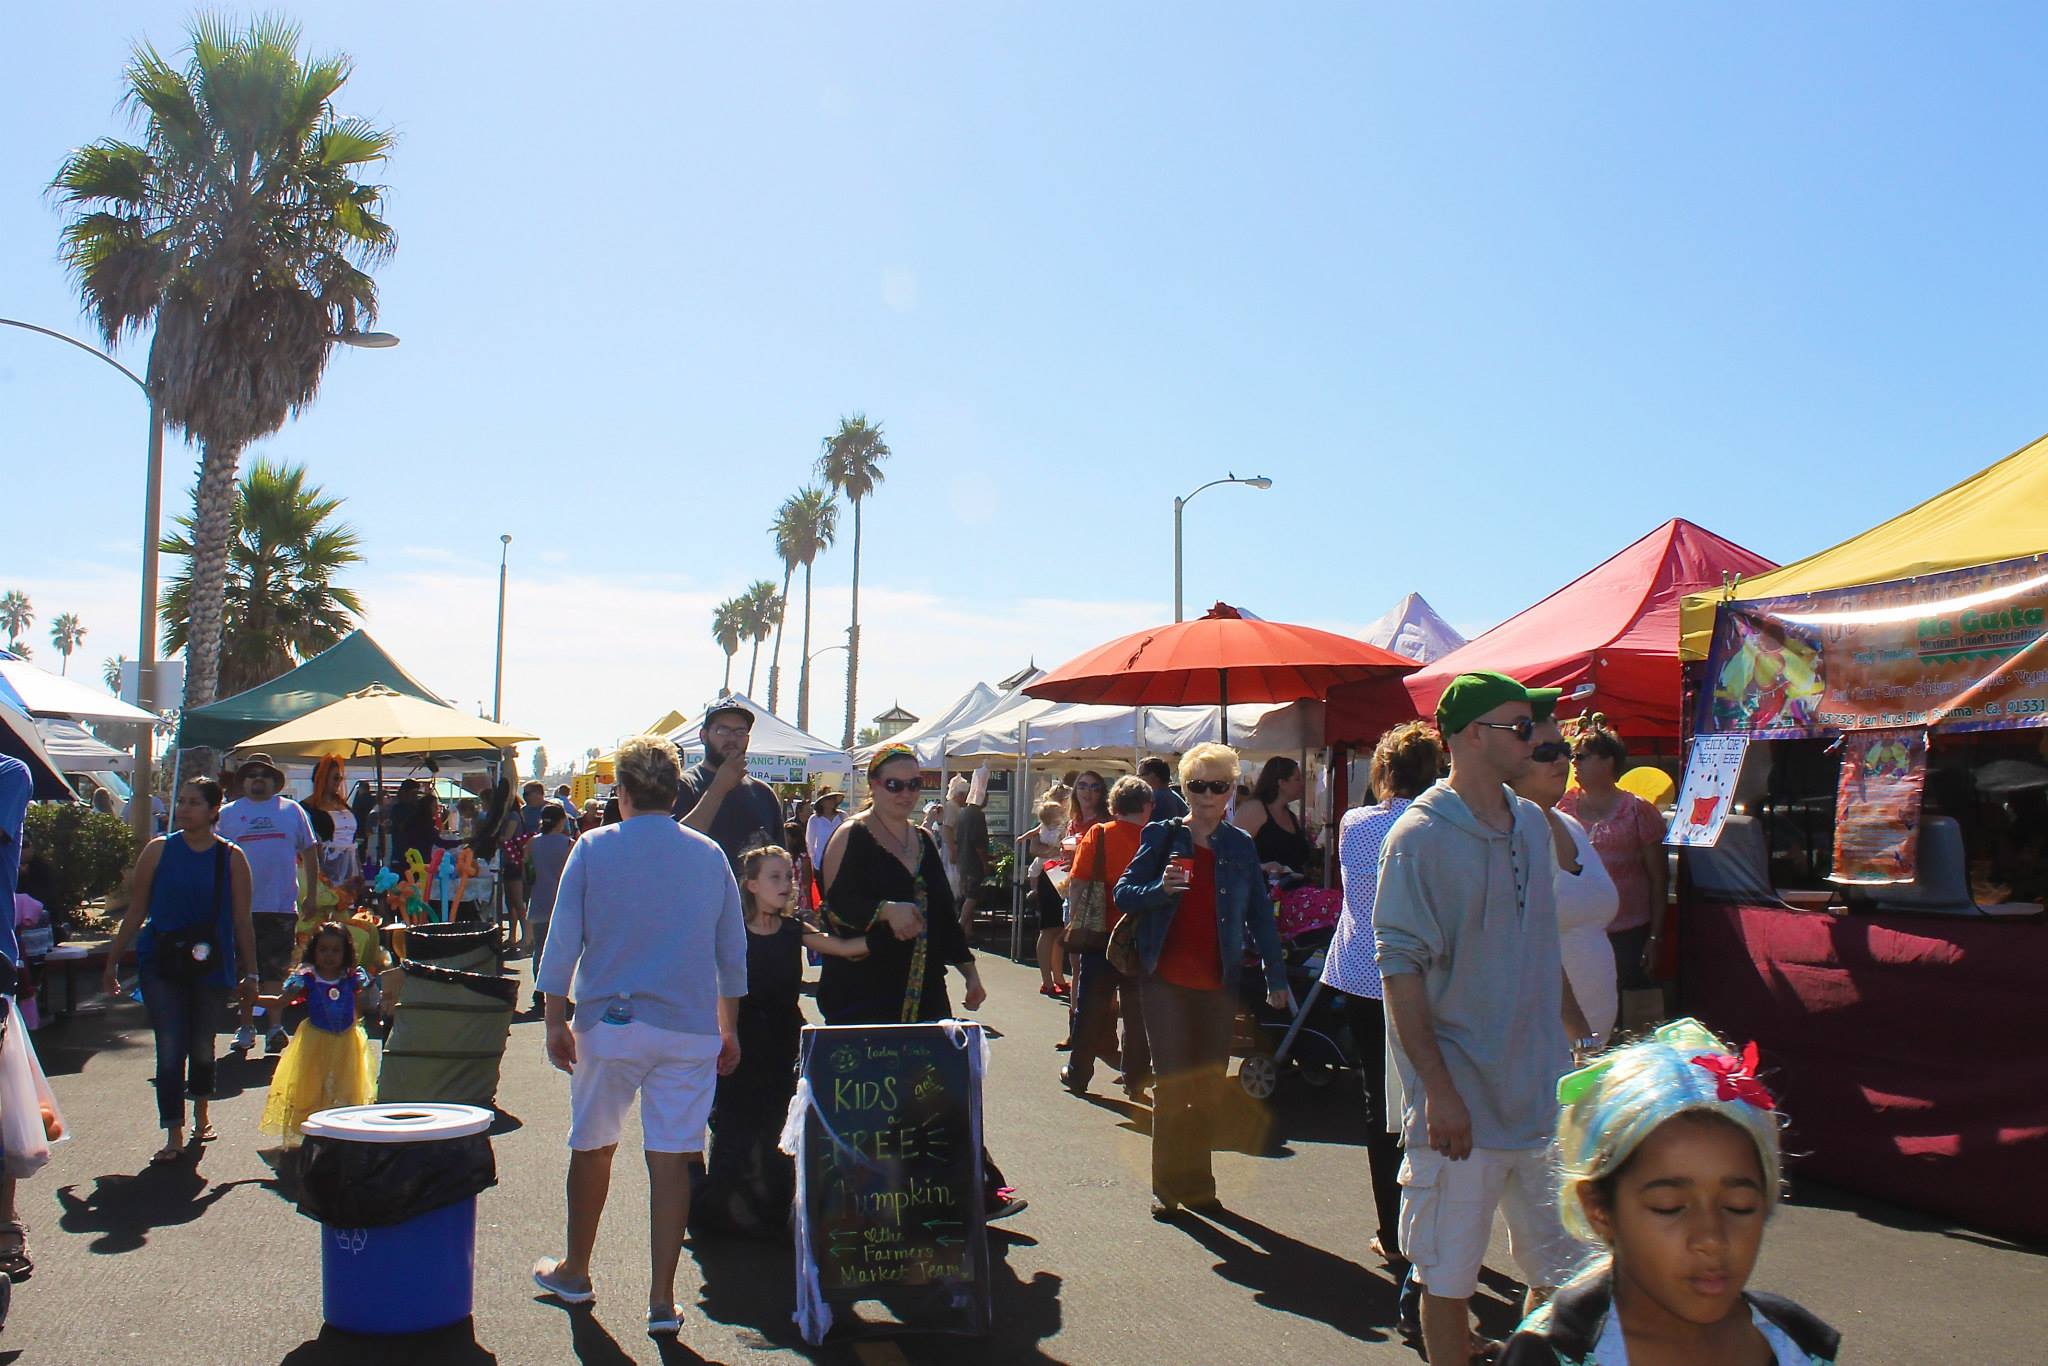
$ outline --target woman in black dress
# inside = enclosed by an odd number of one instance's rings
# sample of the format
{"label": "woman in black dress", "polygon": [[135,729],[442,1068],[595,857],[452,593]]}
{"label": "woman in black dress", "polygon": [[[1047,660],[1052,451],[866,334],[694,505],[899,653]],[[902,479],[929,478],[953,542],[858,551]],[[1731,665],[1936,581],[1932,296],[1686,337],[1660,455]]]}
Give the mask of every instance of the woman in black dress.
{"label": "woman in black dress", "polygon": [[1298,761],[1279,755],[1263,765],[1250,800],[1240,803],[1232,823],[1253,836],[1261,863],[1270,878],[1313,876],[1316,850],[1292,804],[1301,799],[1305,791],[1305,779]]}
{"label": "woman in black dress", "polygon": [[[914,826],[914,814],[921,792],[920,764],[913,750],[892,745],[875,753],[868,767],[869,806],[842,824],[826,847],[823,863],[826,929],[835,937],[863,937],[870,953],[863,959],[827,957],[822,966],[817,1003],[828,1025],[915,1023],[953,1019],[945,973],[948,964],[958,968],[966,983],[962,1006],[972,1012],[986,999],[986,991],[961,929],[939,849],[929,835]],[[984,1152],[990,1218],[1004,1217],[1025,1207]]]}

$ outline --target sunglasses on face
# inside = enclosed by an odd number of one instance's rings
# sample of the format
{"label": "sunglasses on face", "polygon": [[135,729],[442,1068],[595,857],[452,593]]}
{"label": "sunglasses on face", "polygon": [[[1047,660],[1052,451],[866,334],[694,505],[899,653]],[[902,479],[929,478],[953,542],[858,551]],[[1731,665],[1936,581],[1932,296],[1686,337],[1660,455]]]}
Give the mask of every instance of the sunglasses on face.
{"label": "sunglasses on face", "polygon": [[880,786],[892,794],[898,794],[909,791],[920,791],[923,786],[921,779],[912,778],[908,779],[891,778],[877,779]]}
{"label": "sunglasses on face", "polygon": [[1545,741],[1533,747],[1531,753],[1532,760],[1539,763],[1551,763],[1566,759],[1571,756],[1569,745],[1562,741]]}
{"label": "sunglasses on face", "polygon": [[1096,782],[1080,782],[1075,785],[1075,790],[1079,791],[1083,790],[1098,791],[1102,790],[1103,784]]}
{"label": "sunglasses on face", "polygon": [[1225,795],[1234,790],[1235,783],[1228,780],[1207,780],[1193,779],[1185,783],[1186,790],[1192,795]]}
{"label": "sunglasses on face", "polygon": [[1512,733],[1518,741],[1527,742],[1532,738],[1535,723],[1532,718],[1523,717],[1511,723],[1491,723],[1477,720],[1471,724],[1484,728]]}

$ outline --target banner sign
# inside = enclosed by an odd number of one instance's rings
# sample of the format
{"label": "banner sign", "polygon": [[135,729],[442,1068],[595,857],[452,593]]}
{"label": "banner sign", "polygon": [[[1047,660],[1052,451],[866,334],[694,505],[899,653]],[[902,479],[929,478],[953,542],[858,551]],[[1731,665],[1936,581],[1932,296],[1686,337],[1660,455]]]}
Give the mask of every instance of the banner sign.
{"label": "banner sign", "polygon": [[[749,751],[747,757],[748,776],[765,783],[774,784],[805,784],[808,776],[806,757],[801,755],[762,754]],[[701,747],[692,747],[682,751],[682,761],[687,767],[703,762],[704,752]]]}
{"label": "banner sign", "polygon": [[1910,882],[1916,878],[1916,859],[1927,764],[1927,746],[1925,732],[1871,731],[1848,736],[1843,743],[1837,794],[1833,867],[1828,880],[1843,885],[1871,885]]}
{"label": "banner sign", "polygon": [[795,1157],[798,1179],[794,1224],[799,1322],[807,1343],[820,1343],[833,1320],[833,1306],[860,1300],[881,1300],[905,1325],[973,1334],[987,1333],[991,1317],[982,1161],[981,1098],[985,1043],[981,1026],[951,1021],[931,1024],[805,1027],[802,1037],[799,1083],[782,1144]]}
{"label": "banner sign", "polygon": [[1695,737],[1664,845],[1676,847],[1713,847],[1718,841],[1732,805],[1736,786],[1750,741],[1746,734]]}
{"label": "banner sign", "polygon": [[1817,593],[1723,604],[1719,609],[1695,729],[1699,735],[1746,733],[1764,740],[1806,738],[1877,729],[1995,730],[2048,725],[2048,554],[1938,574]]}

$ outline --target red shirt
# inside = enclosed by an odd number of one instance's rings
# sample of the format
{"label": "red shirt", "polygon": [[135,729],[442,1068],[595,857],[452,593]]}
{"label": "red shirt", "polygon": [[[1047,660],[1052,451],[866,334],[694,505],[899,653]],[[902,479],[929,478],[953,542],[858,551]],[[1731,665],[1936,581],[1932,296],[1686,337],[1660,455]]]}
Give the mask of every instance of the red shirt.
{"label": "red shirt", "polygon": [[1123,915],[1114,902],[1113,892],[1114,886],[1136,854],[1144,826],[1124,821],[1113,821],[1094,825],[1083,835],[1074,855],[1072,867],[1075,878],[1100,881],[1105,884],[1107,900],[1107,927],[1113,929]]}
{"label": "red shirt", "polygon": [[1220,990],[1223,984],[1216,912],[1215,854],[1209,847],[1195,846],[1189,889],[1179,898],[1157,966],[1158,975],[1167,982],[1189,989]]}

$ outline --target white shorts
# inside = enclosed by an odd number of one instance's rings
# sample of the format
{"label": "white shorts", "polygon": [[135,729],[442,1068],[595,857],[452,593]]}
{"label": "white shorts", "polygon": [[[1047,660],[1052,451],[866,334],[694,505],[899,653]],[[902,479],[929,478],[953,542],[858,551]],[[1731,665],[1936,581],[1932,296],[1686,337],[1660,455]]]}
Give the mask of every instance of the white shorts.
{"label": "white shorts", "polygon": [[1467,1159],[1454,1161],[1432,1150],[1409,1148],[1399,1171],[1402,1191],[1399,1231],[1402,1251],[1411,1259],[1417,1280],[1432,1295],[1455,1300],[1473,1296],[1491,1235],[1496,1208],[1506,1214],[1510,1251],[1529,1286],[1554,1288],[1573,1270],[1584,1249],[1563,1230],[1555,1205],[1556,1175],[1548,1148],[1516,1150],[1475,1148]]}
{"label": "white shorts", "polygon": [[620,1025],[599,1022],[574,1030],[578,1056],[570,1079],[572,1116],[568,1147],[575,1150],[603,1149],[619,1143],[624,1119],[637,1094],[640,1098],[644,1149],[662,1153],[701,1153],[717,1081],[716,1062],[721,1046],[720,1037],[666,1030],[638,1021]]}

